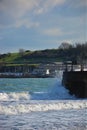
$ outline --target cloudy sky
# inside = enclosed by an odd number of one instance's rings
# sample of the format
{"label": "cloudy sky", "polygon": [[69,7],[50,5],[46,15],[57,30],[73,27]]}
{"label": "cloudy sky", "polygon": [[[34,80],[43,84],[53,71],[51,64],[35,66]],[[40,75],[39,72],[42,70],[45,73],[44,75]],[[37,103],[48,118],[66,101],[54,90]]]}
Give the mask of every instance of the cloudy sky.
{"label": "cloudy sky", "polygon": [[86,36],[87,26],[87,0],[0,0],[0,53],[14,52],[17,51],[22,48],[26,50],[33,50],[51,48],[56,48],[63,42],[68,42],[72,43],[79,42],[83,42],[87,41],[87,34]]}

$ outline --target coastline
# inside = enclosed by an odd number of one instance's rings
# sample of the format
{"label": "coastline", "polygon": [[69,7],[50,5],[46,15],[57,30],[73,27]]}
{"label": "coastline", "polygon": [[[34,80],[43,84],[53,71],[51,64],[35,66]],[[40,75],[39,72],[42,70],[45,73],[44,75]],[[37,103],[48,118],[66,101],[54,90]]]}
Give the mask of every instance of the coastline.
{"label": "coastline", "polygon": [[42,75],[36,74],[38,75],[28,74],[19,74],[21,75],[17,74],[19,75],[15,74],[10,74],[12,75],[8,74],[0,74],[0,78],[54,78],[56,76],[50,75]]}

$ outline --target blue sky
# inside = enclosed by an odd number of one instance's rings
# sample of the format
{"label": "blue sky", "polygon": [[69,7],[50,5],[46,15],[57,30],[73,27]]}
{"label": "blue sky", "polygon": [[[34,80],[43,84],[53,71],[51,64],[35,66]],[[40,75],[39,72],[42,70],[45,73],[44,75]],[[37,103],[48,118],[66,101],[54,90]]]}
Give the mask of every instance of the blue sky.
{"label": "blue sky", "polygon": [[17,52],[18,50],[22,48],[26,50],[35,50],[51,48],[56,48],[63,42],[68,42],[72,44],[74,43],[81,42],[86,42],[87,40],[87,34],[86,36],[87,28],[87,1],[85,0],[0,0],[0,53]]}

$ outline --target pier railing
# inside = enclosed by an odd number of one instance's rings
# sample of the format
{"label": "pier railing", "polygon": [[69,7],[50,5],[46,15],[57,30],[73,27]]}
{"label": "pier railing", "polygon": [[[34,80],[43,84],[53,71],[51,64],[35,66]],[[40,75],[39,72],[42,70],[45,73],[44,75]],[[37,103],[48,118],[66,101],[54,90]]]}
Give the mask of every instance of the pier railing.
{"label": "pier railing", "polygon": [[63,69],[65,71],[87,71],[87,64],[74,64],[71,62],[66,62],[65,64],[64,62]]}

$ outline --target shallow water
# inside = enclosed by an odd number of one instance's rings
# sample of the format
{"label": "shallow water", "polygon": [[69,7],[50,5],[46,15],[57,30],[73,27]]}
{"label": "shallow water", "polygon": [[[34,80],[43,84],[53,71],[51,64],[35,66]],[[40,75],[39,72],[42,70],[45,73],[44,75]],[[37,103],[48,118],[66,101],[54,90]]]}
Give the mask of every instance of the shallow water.
{"label": "shallow water", "polygon": [[0,98],[1,96],[0,100],[12,100],[10,101],[15,100],[20,100],[21,98],[32,100],[51,100],[55,99],[53,100],[66,99],[75,99],[75,96],[71,96],[68,92],[69,91],[65,89],[61,84],[61,80],[57,78],[25,78],[27,79],[23,78],[25,79],[0,79]]}
{"label": "shallow water", "polygon": [[68,91],[61,84],[61,79],[59,78],[40,78],[31,78],[27,79],[0,79],[0,130],[68,130],[66,129],[73,130],[86,130],[87,128],[87,104],[87,100],[77,99],[74,95],[70,95]]}

